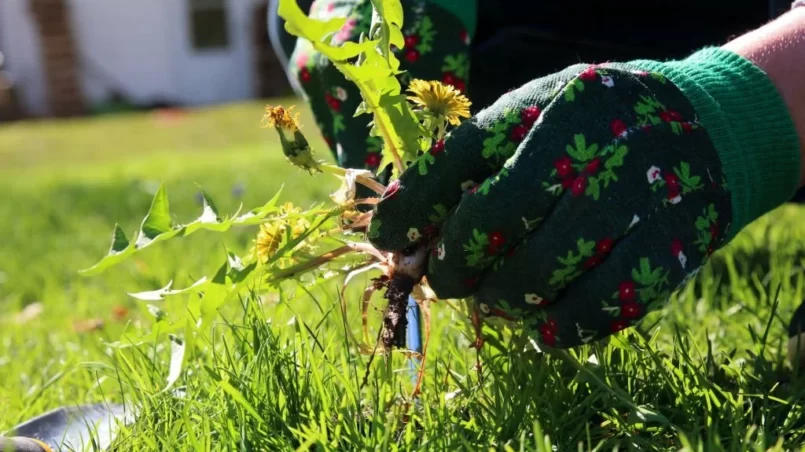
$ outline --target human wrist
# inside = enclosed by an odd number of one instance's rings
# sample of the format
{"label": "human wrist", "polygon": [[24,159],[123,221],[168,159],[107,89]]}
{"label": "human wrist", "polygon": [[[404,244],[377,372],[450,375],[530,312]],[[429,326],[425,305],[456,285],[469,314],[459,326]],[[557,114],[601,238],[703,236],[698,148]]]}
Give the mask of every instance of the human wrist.
{"label": "human wrist", "polygon": [[805,7],[797,7],[764,26],[737,38],[724,45],[724,49],[731,51],[749,60],[767,75],[779,92],[789,112],[799,139],[800,167],[799,187],[805,187],[805,82],[805,11]]}
{"label": "human wrist", "polygon": [[732,219],[728,234],[730,238],[752,221],[789,200],[799,186],[800,178],[800,147],[797,133],[785,104],[774,84],[764,72],[744,57],[726,49],[711,47],[696,52],[684,60],[665,62],[639,60],[626,63],[639,69],[661,73],[686,95],[718,153],[731,195]]}

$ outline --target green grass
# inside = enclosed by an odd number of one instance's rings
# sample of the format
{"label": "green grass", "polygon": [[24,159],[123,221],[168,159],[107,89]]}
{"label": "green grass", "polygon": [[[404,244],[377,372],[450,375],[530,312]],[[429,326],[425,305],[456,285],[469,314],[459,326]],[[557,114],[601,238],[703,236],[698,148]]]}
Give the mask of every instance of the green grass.
{"label": "green grass", "polygon": [[[195,111],[174,122],[160,121],[150,114],[129,114],[90,120],[14,124],[0,127],[0,216],[0,393],[0,431],[59,405],[107,400],[127,402],[138,409],[141,417],[117,438],[121,450],[519,450],[635,449],[640,450],[797,450],[805,438],[805,388],[798,372],[785,363],[785,327],[798,302],[805,298],[801,268],[805,254],[805,209],[789,205],[757,221],[724,250],[663,311],[652,314],[637,329],[601,344],[550,356],[535,350],[519,333],[487,326],[488,345],[481,353],[483,379],[479,379],[466,316],[444,303],[435,304],[426,382],[422,397],[415,404],[405,398],[411,387],[405,359],[375,360],[367,387],[360,389],[367,360],[345,341],[344,325],[360,335],[360,306],[352,290],[345,323],[333,285],[302,287],[286,282],[281,293],[258,297],[247,292],[223,309],[219,321],[187,335],[182,320],[193,297],[178,297],[156,303],[167,317],[157,325],[146,304],[127,296],[127,292],[156,289],[171,280],[179,288],[216,269],[227,250],[245,251],[256,229],[245,227],[223,237],[205,232],[157,246],[97,277],[81,277],[76,273],[104,256],[116,221],[128,232],[136,230],[160,181],[166,184],[177,221],[189,221],[198,214],[198,185],[212,195],[223,213],[264,204],[284,184],[282,198],[307,208],[338,187],[332,178],[302,174],[285,163],[272,132],[260,129],[261,102]],[[177,381],[166,391],[172,345],[163,329],[154,334],[155,325],[173,329],[188,344],[184,365]],[[43,307],[40,316],[21,323],[14,315],[35,302]],[[74,322],[102,318],[104,327],[90,332],[75,331]],[[309,114],[302,115],[310,137],[316,136]],[[241,199],[232,193],[238,183],[246,187]],[[121,306],[129,312],[121,319],[114,316]],[[373,310],[383,308],[377,296]]]}

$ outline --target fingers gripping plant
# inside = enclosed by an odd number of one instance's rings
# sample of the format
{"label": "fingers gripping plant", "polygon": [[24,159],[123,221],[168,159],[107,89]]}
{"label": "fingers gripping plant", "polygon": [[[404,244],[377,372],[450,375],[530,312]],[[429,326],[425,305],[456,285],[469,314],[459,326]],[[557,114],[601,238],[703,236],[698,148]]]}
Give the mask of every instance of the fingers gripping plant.
{"label": "fingers gripping plant", "polygon": [[[165,188],[160,186],[134,240],[130,240],[119,226],[115,227],[110,251],[96,264],[80,273],[93,275],[121,262],[156,243],[188,235],[200,230],[224,232],[235,226],[259,226],[253,248],[243,257],[229,252],[226,260],[212,277],[203,277],[185,289],[171,289],[172,282],[159,290],[130,294],[139,300],[159,300],[169,296],[192,292],[201,294],[201,322],[211,322],[219,307],[247,286],[252,290],[256,282],[264,290],[290,279],[323,281],[346,276],[340,295],[343,310],[345,288],[358,274],[373,270],[381,272],[362,293],[363,342],[350,337],[363,354],[388,353],[405,345],[407,300],[411,294],[422,308],[426,325],[421,364],[414,393],[421,387],[428,341],[430,316],[427,303],[436,299],[423,277],[428,253],[434,244],[425,239],[402,252],[388,253],[377,250],[365,239],[372,213],[358,207],[375,205],[387,190],[369,171],[345,169],[318,161],[299,127],[298,116],[282,106],[266,106],[264,125],[276,129],[287,161],[311,174],[329,173],[341,179],[341,187],[330,196],[334,206],[323,203],[305,211],[279,201],[279,192],[263,206],[244,213],[240,211],[229,217],[221,217],[212,200],[205,193],[201,217],[187,224],[173,224]],[[329,44],[331,35],[341,28],[346,19],[315,20],[307,17],[293,0],[280,0],[279,13],[286,21],[286,29],[292,34],[306,40],[359,88],[363,100],[355,114],[372,114],[370,135],[382,138],[382,159],[377,174],[392,166],[392,182],[414,161],[428,158],[427,150],[440,145],[448,127],[458,125],[461,117],[469,117],[469,101],[452,88],[437,82],[413,80],[409,88],[412,96],[405,95],[397,77],[401,72],[391,46],[404,47],[401,29],[403,16],[400,0],[372,0],[374,11],[369,35],[363,35],[358,42],[348,42],[335,46]],[[372,295],[383,288],[388,301],[378,339],[370,346],[366,312]],[[356,198],[356,184],[365,185],[378,196],[368,198]]]}

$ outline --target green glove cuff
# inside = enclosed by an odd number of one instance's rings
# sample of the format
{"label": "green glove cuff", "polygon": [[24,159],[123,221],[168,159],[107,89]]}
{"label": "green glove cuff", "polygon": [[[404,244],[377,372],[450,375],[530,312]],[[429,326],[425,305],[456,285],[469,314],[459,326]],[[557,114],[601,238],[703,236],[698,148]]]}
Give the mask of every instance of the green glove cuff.
{"label": "green glove cuff", "polygon": [[644,60],[630,61],[628,65],[647,71],[656,71],[666,76],[687,96],[708,132],[719,155],[731,191],[733,219],[728,235],[730,239],[749,223],[790,199],[797,189],[800,173],[800,156],[798,135],[783,99],[767,75],[750,61],[732,52],[718,48],[704,48],[682,61],[663,62]]}
{"label": "green glove cuff", "polygon": [[477,27],[477,0],[428,0],[429,3],[437,5],[456,16],[463,24],[469,37],[473,38]]}

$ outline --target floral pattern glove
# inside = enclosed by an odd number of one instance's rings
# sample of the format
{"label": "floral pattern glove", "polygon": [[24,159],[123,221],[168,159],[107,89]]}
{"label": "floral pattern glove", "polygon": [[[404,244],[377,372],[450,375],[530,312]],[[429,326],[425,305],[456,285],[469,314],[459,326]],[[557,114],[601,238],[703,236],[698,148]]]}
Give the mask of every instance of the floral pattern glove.
{"label": "floral pattern glove", "polygon": [[428,282],[440,298],[472,297],[483,315],[522,320],[543,344],[564,348],[600,339],[636,323],[647,313],[667,301],[671,292],[694,274],[713,252],[725,243],[732,216],[730,194],[716,149],[688,99],[672,82],[658,72],[643,72],[624,63],[595,66],[579,65],[529,83],[501,97],[497,102],[453,130],[388,188],[377,208],[367,235],[380,250],[400,250],[429,238],[436,242],[427,269]]}
{"label": "floral pattern glove", "polygon": [[[291,58],[290,72],[298,79],[322,134],[341,167],[377,170],[381,160],[381,138],[368,136],[371,115],[353,115],[361,100],[360,93],[328,59],[314,50],[308,41],[299,39]],[[464,92],[468,83],[470,39],[462,21],[456,16],[440,6],[424,0],[403,1],[405,47],[394,49],[403,73],[398,76],[404,89],[412,79],[439,80]],[[334,44],[350,41],[357,42],[362,32],[368,34],[372,16],[371,0],[317,0],[311,8],[310,16],[322,20],[337,17],[347,17],[346,25],[332,37]]]}

